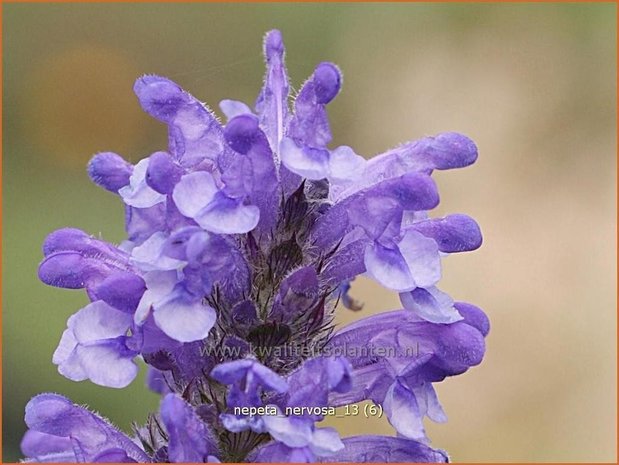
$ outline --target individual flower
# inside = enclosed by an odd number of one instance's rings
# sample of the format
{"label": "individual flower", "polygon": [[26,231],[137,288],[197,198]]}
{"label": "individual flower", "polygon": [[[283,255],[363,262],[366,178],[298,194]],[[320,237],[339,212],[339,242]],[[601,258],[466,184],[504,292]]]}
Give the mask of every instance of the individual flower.
{"label": "individual flower", "polygon": [[[88,174],[97,185],[117,195],[124,207],[127,240],[116,246],[77,229],[65,228],[52,233],[46,238],[38,276],[48,285],[85,290],[90,302],[70,318],[52,359],[63,376],[75,381],[89,380],[105,387],[123,388],[135,378],[142,360],[148,367],[147,385],[162,398],[159,411],[150,415],[145,425],[136,425],[131,436],[118,432],[108,421],[56,394],[43,394],[32,399],[25,410],[28,430],[21,447],[29,461],[128,462],[448,462],[446,452],[430,447],[422,420],[446,421],[433,384],[462,373],[482,362],[489,325],[486,315],[474,305],[455,301],[439,287],[442,259],[449,254],[474,250],[482,244],[481,232],[475,221],[462,213],[430,218],[440,199],[432,171],[466,167],[477,159],[477,146],[467,137],[451,131],[407,143],[367,160],[348,146],[333,147],[326,107],[340,92],[343,75],[333,63],[321,62],[291,99],[281,34],[273,30],[265,36],[266,75],[255,105],[228,99],[220,103],[225,125],[208,107],[167,78],[148,74],[136,80],[134,91],[143,110],[167,126],[169,144],[133,165],[112,152],[97,153],[88,165]],[[381,406],[398,436],[366,435],[342,438],[336,430],[320,425],[323,419],[341,407],[367,400]],[[403,309],[371,315],[336,330],[334,316],[338,302],[357,312],[363,307],[349,293],[353,279],[363,274],[400,295]]]}

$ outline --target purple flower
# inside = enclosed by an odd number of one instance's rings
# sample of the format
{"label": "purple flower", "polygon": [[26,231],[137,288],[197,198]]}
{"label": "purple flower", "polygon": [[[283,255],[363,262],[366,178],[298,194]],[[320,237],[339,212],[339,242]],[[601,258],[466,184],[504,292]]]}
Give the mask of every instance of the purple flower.
{"label": "purple flower", "polygon": [[148,462],[148,455],[128,437],[117,430],[106,420],[80,406],[72,403],[64,397],[54,394],[42,394],[33,398],[26,407],[25,421],[29,429],[22,443],[22,452],[33,461],[46,462]]}
{"label": "purple flower", "polygon": [[[265,37],[266,76],[254,107],[231,99],[219,103],[227,122],[223,125],[210,109],[167,78],[147,74],[136,81],[134,90],[144,111],[168,126],[168,146],[133,165],[110,151],[96,154],[87,169],[94,183],[117,195],[124,205],[127,240],[116,246],[76,229],[64,228],[47,236],[38,276],[48,285],[85,290],[91,302],[70,318],[52,359],[63,376],[75,381],[88,380],[107,387],[123,388],[137,376],[136,357],[148,364],[148,387],[162,396],[161,407],[129,438],[101,418],[59,396],[45,393],[27,405],[26,422],[30,428],[21,446],[30,461],[248,462],[447,462],[447,453],[429,447],[422,419],[447,420],[433,386],[482,362],[489,325],[486,315],[474,305],[457,302],[439,288],[442,258],[449,254],[475,250],[483,240],[475,220],[459,213],[432,219],[429,213],[440,201],[432,171],[466,167],[477,159],[477,148],[469,138],[451,131],[404,144],[366,161],[349,146],[333,147],[326,107],[341,90],[342,75],[334,63],[319,63],[291,104],[281,33],[272,30]],[[362,307],[349,293],[353,279],[365,274],[399,295],[404,309],[368,316],[335,331],[333,321],[338,301],[358,312]],[[337,430],[320,425],[337,408],[368,400],[380,405],[398,436],[361,436],[341,438]]]}

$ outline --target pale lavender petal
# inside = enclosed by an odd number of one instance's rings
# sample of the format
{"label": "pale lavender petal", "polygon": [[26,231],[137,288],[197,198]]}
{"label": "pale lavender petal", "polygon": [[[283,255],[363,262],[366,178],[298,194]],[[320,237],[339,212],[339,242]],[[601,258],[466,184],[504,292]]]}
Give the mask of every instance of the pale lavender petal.
{"label": "pale lavender petal", "polygon": [[423,319],[434,323],[447,324],[464,319],[455,308],[453,299],[433,286],[428,288],[417,288],[411,291],[400,294],[400,299],[405,309],[412,311]]}
{"label": "pale lavender petal", "polygon": [[197,171],[183,176],[178,184],[174,188],[172,197],[177,207],[182,214],[191,218],[195,218],[200,212],[203,209],[212,202],[218,190],[215,181],[210,173],[202,171]]}
{"label": "pale lavender petal", "polygon": [[313,433],[312,422],[292,417],[288,417],[281,415],[266,415],[262,418],[267,430],[272,437],[290,447],[303,447],[311,444]]}
{"label": "pale lavender petal", "polygon": [[437,398],[436,392],[431,383],[424,383],[423,385],[415,387],[413,389],[419,409],[422,415],[427,416],[434,422],[443,423],[447,421],[447,417]]}
{"label": "pale lavender petal", "polygon": [[366,248],[364,261],[367,272],[371,277],[387,288],[399,291],[404,291],[412,289],[416,287],[416,283],[409,269],[408,265],[399,250],[386,248],[376,242],[374,245]]}
{"label": "pale lavender petal", "polygon": [[146,180],[146,174],[149,163],[149,159],[143,159],[135,166],[130,178],[130,184],[119,189],[118,193],[127,205],[138,208],[148,208],[165,201],[165,195],[159,193],[147,185]]}
{"label": "pale lavender petal", "polygon": [[260,216],[260,211],[258,207],[254,205],[246,205],[236,200],[228,198],[219,195],[208,207],[200,212],[195,218],[196,222],[202,227],[208,231],[219,234],[240,234],[248,232],[252,230],[257,226]]}
{"label": "pale lavender petal", "polygon": [[224,99],[219,104],[220,108],[228,120],[240,115],[247,114],[252,114],[251,110],[245,103],[236,100]]}
{"label": "pale lavender petal", "polygon": [[133,248],[131,255],[131,261],[143,271],[160,271],[175,270],[180,268],[186,263],[164,255],[163,250],[166,244],[167,236],[164,232],[157,232],[152,235],[138,247]]}
{"label": "pale lavender petal", "polygon": [[289,138],[284,138],[280,145],[281,162],[291,171],[307,179],[313,180],[317,180],[325,178],[329,175],[329,151],[322,149],[304,148],[297,146],[295,142]]}
{"label": "pale lavender petal", "polygon": [[171,295],[167,300],[157,303],[154,308],[154,318],[156,323],[167,335],[176,340],[182,342],[190,342],[200,340],[207,337],[216,320],[216,313],[214,309],[198,300],[193,300],[189,299],[181,293]]}
{"label": "pale lavender petal", "polygon": [[353,149],[347,146],[340,146],[333,150],[330,155],[329,162],[329,179],[332,183],[334,181],[336,182],[345,181],[358,178],[365,169],[366,162],[364,158],[356,154]]}
{"label": "pale lavender petal", "polygon": [[331,455],[341,450],[345,447],[338,433],[334,428],[327,427],[325,428],[316,428],[313,433],[311,441],[309,445],[310,449],[315,455],[320,457]]}
{"label": "pale lavender petal", "polygon": [[440,257],[437,244],[434,240],[426,237],[416,231],[408,230],[397,246],[404,258],[417,287],[422,287],[426,288],[434,285],[441,279],[441,268]]}
{"label": "pale lavender petal", "polygon": [[409,388],[403,385],[397,378],[386,395],[383,405],[385,413],[391,424],[399,434],[407,438],[412,439],[425,440],[425,431],[422,420],[423,416],[420,412],[415,395]]}
{"label": "pale lavender petal", "polygon": [[91,381],[98,385],[115,388],[123,388],[129,385],[136,377],[138,372],[138,368],[133,359],[137,354],[131,351],[119,340],[111,340],[88,345],[77,345],[76,352],[80,363],[86,374]]}
{"label": "pale lavender petal", "polygon": [[126,313],[118,310],[101,301],[96,301],[86,306],[73,316],[69,321],[69,326],[78,342],[83,343],[105,339],[110,339],[125,335],[132,322],[132,316]]}

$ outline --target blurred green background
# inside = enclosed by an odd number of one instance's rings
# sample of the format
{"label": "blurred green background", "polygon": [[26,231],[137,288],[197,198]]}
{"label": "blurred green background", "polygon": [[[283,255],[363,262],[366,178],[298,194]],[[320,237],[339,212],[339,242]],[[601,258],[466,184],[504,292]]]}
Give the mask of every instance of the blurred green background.
{"label": "blurred green background", "polygon": [[[143,378],[121,391],[64,380],[50,361],[68,317],[87,302],[82,292],[45,287],[35,277],[43,238],[57,227],[74,226],[117,243],[123,239],[123,213],[119,200],[89,182],[84,168],[92,153],[114,150],[134,162],[166,145],[166,128],[142,113],[132,93],[132,82],[143,73],[157,73],[171,78],[215,109],[223,97],[253,102],[262,81],[261,40],[265,30],[281,28],[288,48],[288,70],[297,87],[321,60],[335,61],[345,73],[344,91],[329,108],[337,144],[348,144],[368,157],[404,141],[447,130],[463,131],[478,143],[481,155],[475,167],[436,175],[443,199],[437,213],[466,212],[479,220],[486,240],[478,252],[446,259],[442,288],[458,299],[476,303],[488,311],[493,327],[484,364],[437,387],[450,422],[428,427],[434,446],[448,450],[455,461],[614,461],[616,445],[616,277],[615,260],[616,88],[616,5],[607,4],[12,4],[3,4],[4,89],[3,192],[3,460],[18,461],[24,406],[32,395],[45,391],[59,392],[102,413],[124,430],[157,407],[157,397],[143,389]],[[398,297],[361,278],[353,288],[355,296],[366,303],[363,314],[396,308]],[[393,434],[386,421],[360,419],[336,423],[344,435],[372,432]],[[343,311],[340,322],[359,317]]]}

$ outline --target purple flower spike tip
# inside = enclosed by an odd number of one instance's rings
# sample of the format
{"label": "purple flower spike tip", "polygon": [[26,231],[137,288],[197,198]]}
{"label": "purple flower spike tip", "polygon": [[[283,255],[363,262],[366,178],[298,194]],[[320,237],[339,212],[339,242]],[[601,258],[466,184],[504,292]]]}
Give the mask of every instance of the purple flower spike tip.
{"label": "purple flower spike tip", "polygon": [[[137,79],[133,89],[143,110],[166,125],[168,143],[132,166],[111,151],[94,155],[87,168],[93,183],[118,194],[124,208],[127,238],[117,246],[76,228],[64,228],[47,235],[38,272],[43,283],[69,289],[85,289],[89,302],[69,318],[51,360],[63,377],[120,390],[134,381],[145,362],[147,387],[162,398],[158,409],[127,436],[103,418],[54,393],[35,396],[26,407],[27,431],[20,446],[27,462],[201,463],[286,462],[319,463],[357,462],[447,463],[448,453],[430,446],[423,421],[446,422],[435,386],[482,363],[490,324],[484,311],[472,304],[456,301],[441,287],[442,259],[448,254],[475,250],[482,245],[482,232],[474,219],[461,213],[436,218],[431,215],[441,198],[432,172],[468,166],[478,158],[477,146],[467,137],[451,131],[405,143],[367,160],[349,145],[334,146],[326,107],[342,89],[342,74],[335,64],[323,61],[291,96],[282,33],[273,29],[264,37],[265,76],[254,106],[230,98],[220,101],[221,120],[203,103],[168,78],[148,74]],[[344,409],[352,415],[359,413],[359,403],[384,414],[394,431],[390,436],[365,435],[346,437],[321,422]],[[365,315],[363,305],[354,299],[355,277],[365,276],[399,295],[402,309]],[[336,310],[361,316],[349,324],[335,326]]]}

